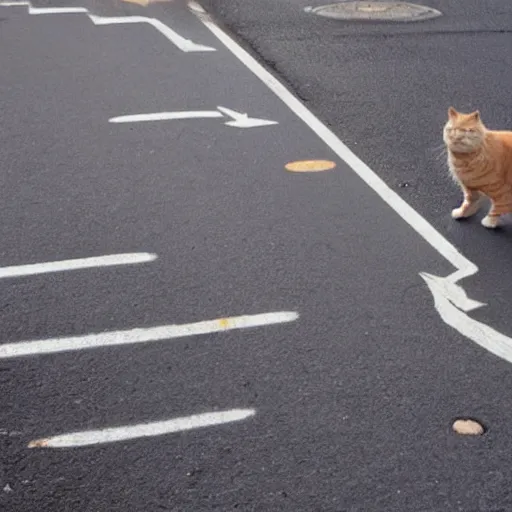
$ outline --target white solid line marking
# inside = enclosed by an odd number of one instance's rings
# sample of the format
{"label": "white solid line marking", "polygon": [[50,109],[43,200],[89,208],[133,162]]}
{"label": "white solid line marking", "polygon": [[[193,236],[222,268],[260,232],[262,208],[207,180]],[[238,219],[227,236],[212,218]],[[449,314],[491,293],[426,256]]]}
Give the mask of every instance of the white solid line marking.
{"label": "white solid line marking", "polygon": [[232,409],[232,410],[200,414],[163,421],[141,424],[70,433],[31,441],[28,445],[29,448],[56,448],[77,447],[116,442],[140,438],[156,436],[239,421],[249,418],[255,414],[255,409]]}
{"label": "white solid line marking", "polygon": [[190,40],[184,38],[177,33],[158,19],[140,16],[112,17],[104,17],[88,14],[89,17],[95,25],[127,24],[128,23],[147,23],[151,25],[156,29],[176,46],[184,52],[211,52],[216,51],[216,49],[208,46],[197,44]]}
{"label": "white solid line marking", "polygon": [[165,112],[144,114],[126,115],[115,117],[109,119],[109,123],[120,123],[141,122],[154,121],[171,120],[182,119],[205,118],[219,118],[223,117],[222,113],[218,111],[184,111],[182,112]]}
{"label": "white solid line marking", "polygon": [[434,305],[440,316],[443,321],[463,335],[500,358],[512,363],[512,339],[493,329],[485,324],[474,319],[459,309],[449,298],[443,288],[444,284],[442,279],[426,273],[420,274],[427,284],[434,298]]}
{"label": "white solid line marking", "polygon": [[418,213],[395,192],[361,160],[330,130],[315,116],[269,72],[210,19],[208,15],[201,11],[196,2],[190,2],[191,9],[209,30],[251,71],[263,82],[301,119],[343,160],[394,210],[433,247],[455,267],[459,270],[450,275],[450,279],[454,282],[464,277],[470,276],[478,271],[478,267],[466,258],[424,218]]}
{"label": "white solid line marking", "polygon": [[151,25],[183,52],[213,52],[217,49],[205,45],[197,44],[190,40],[183,37],[156,18],[152,18],[140,16],[112,17],[107,17],[97,16],[89,13],[88,9],[81,7],[55,7],[41,8],[33,7],[30,2],[26,1],[21,2],[3,1],[0,5],[5,7],[12,6],[28,6],[28,12],[32,15],[57,14],[67,14],[86,13],[91,20],[96,25],[126,24],[129,23],[147,23]]}
{"label": "white solid line marking", "polygon": [[68,7],[64,7],[58,8],[60,7],[50,8],[36,8],[29,5],[28,11],[30,15],[51,14],[69,14],[84,13],[88,13],[88,10],[86,8],[76,7],[78,8]]}
{"label": "white solid line marking", "polygon": [[153,261],[157,258],[157,254],[145,253],[127,253],[123,254],[118,254],[94,257],[40,263],[5,267],[0,267],[0,279],[47,273],[59,272],[99,267],[136,264],[149,262]]}
{"label": "white solid line marking", "polygon": [[0,359],[12,358],[69,351],[83,350],[101,347],[107,347],[130,344],[137,344],[178,338],[182,337],[269,325],[295,321],[298,317],[298,313],[284,311],[242,316],[222,318],[181,325],[166,325],[148,328],[137,328],[129,330],[107,332],[96,334],[11,343],[0,345]]}

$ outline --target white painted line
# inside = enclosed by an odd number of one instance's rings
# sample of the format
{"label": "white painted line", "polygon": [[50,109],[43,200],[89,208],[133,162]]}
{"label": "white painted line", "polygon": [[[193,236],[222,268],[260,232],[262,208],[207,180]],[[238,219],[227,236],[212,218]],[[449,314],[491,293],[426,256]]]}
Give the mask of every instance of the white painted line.
{"label": "white painted line", "polygon": [[264,83],[337,154],[343,160],[397,213],[458,270],[450,276],[451,281],[455,281],[478,272],[478,267],[466,258],[426,220],[408,204],[381,179],[361,160],[328,128],[316,117],[283,85],[248,53],[210,19],[202,7],[195,2],[189,2],[191,9],[209,30],[251,71]]}
{"label": "white painted line", "polygon": [[151,24],[155,28],[161,32],[164,36],[184,52],[213,52],[217,51],[215,48],[208,46],[194,43],[190,40],[184,38],[178,34],[173,30],[159,20],[154,18],[147,18],[147,22]]}
{"label": "white painted line", "polygon": [[469,298],[466,292],[461,285],[453,282],[448,279],[423,272],[419,275],[425,280],[429,279],[430,284],[435,285],[437,293],[441,294],[459,309],[466,312],[485,306],[486,304]]}
{"label": "white painted line", "polygon": [[218,111],[185,111],[181,112],[165,112],[144,114],[128,115],[114,117],[109,119],[109,123],[122,123],[141,122],[154,121],[173,120],[182,119],[205,118],[221,118],[224,116]]}
{"label": "white painted line", "polygon": [[51,14],[67,14],[84,13],[88,13],[88,9],[81,7],[45,7],[41,8],[37,7],[33,7],[30,2],[26,1],[21,1],[17,2],[13,1],[2,1],[0,4],[1,7],[11,7],[24,6],[28,7],[28,11],[30,15]]}
{"label": "white painted line", "polygon": [[90,14],[89,17],[95,25],[129,24],[132,23],[147,23],[151,25],[156,29],[177,47],[184,52],[211,52],[216,51],[216,49],[208,46],[197,44],[192,41],[181,36],[158,19],[140,16],[114,17],[102,17]]}
{"label": "white painted line", "polygon": [[78,447],[117,442],[140,438],[151,437],[234,422],[240,421],[255,415],[255,409],[233,409],[231,410],[200,414],[163,421],[141,424],[70,433],[31,441],[28,445],[29,448],[59,448]]}
{"label": "white painted line", "polygon": [[137,328],[129,330],[116,331],[78,336],[57,338],[11,343],[0,345],[0,359],[12,358],[70,351],[75,351],[103,347],[109,347],[130,344],[138,344],[218,332],[291,322],[297,320],[299,315],[295,312],[284,311],[224,318],[179,325],[166,325],[148,328]]}
{"label": "white painted line", "polygon": [[192,41],[183,37],[156,18],[152,18],[140,16],[112,17],[103,17],[94,15],[89,13],[88,9],[81,7],[55,7],[41,8],[33,7],[30,2],[26,1],[21,2],[3,1],[0,5],[5,7],[12,6],[27,6],[30,15],[59,14],[67,14],[86,13],[95,25],[127,24],[132,23],[146,23],[151,25],[183,52],[213,52],[217,50],[212,47],[195,43]]}
{"label": "white painted line", "polygon": [[169,112],[152,113],[146,114],[126,115],[110,118],[109,123],[117,123],[140,122],[202,118],[222,118],[223,114],[231,120],[224,123],[225,125],[240,128],[248,128],[272,125],[278,124],[278,122],[274,121],[249,117],[246,113],[241,113],[225,107],[218,106],[216,111],[191,111]]}
{"label": "white painted line", "polygon": [[33,15],[52,14],[69,14],[84,13],[88,13],[88,9],[79,7],[78,8],[68,7],[41,8],[36,8],[29,5],[28,10],[29,14]]}
{"label": "white painted line", "polygon": [[122,265],[129,265],[149,262],[153,261],[157,258],[157,254],[145,253],[126,253],[124,254],[118,254],[94,257],[30,264],[18,266],[0,267],[0,279],[5,278],[11,278],[30,275],[42,274],[91,268]]}
{"label": "white painted line", "polygon": [[440,278],[425,273],[421,273],[434,298],[434,305],[440,316],[443,321],[463,335],[500,358],[512,363],[512,339],[491,328],[485,324],[475,320],[462,311],[447,298],[443,288],[443,283],[438,281]]}

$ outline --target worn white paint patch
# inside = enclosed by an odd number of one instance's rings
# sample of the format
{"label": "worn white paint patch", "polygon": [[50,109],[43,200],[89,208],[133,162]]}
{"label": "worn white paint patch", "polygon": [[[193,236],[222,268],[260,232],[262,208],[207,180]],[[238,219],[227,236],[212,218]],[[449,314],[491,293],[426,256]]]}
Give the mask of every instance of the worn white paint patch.
{"label": "worn white paint patch", "polygon": [[205,413],[163,421],[141,424],[70,433],[31,441],[28,445],[29,448],[58,448],[79,447],[130,440],[140,438],[157,436],[240,421],[255,415],[255,409],[233,409],[225,411]]}
{"label": "worn white paint patch", "polygon": [[57,338],[11,343],[0,345],[0,359],[12,358],[61,352],[83,350],[102,347],[107,347],[131,344],[137,344],[224,331],[291,322],[296,320],[299,315],[295,312],[273,312],[261,314],[222,318],[179,325],[166,325],[148,328],[137,328],[129,330],[116,331],[78,336]]}
{"label": "worn white paint patch", "polygon": [[40,263],[5,267],[0,267],[0,279],[5,278],[11,278],[32,275],[59,272],[77,270],[89,268],[112,266],[140,264],[153,261],[157,258],[157,254],[145,253],[125,253],[78,259],[74,259]]}

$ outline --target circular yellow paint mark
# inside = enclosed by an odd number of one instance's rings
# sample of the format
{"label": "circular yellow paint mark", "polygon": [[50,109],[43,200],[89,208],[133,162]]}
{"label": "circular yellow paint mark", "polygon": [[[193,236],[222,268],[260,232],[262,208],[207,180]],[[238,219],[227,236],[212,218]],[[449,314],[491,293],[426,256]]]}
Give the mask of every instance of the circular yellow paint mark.
{"label": "circular yellow paint mark", "polygon": [[330,170],[336,167],[336,165],[333,161],[323,160],[304,160],[300,161],[296,161],[288,163],[285,167],[287,171],[294,172],[320,172]]}

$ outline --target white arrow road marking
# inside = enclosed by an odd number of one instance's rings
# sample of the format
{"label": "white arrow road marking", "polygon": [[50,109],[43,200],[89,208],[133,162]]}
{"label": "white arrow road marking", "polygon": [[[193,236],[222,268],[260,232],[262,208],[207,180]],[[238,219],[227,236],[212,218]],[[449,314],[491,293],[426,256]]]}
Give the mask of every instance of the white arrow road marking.
{"label": "white arrow road marking", "polygon": [[473,319],[457,307],[450,301],[444,288],[444,279],[424,273],[420,274],[427,284],[434,298],[435,307],[443,321],[450,326],[485,349],[497,356],[509,362],[512,362],[512,339],[502,334],[488,326]]}
{"label": "white arrow road marking", "polygon": [[[463,334],[495,354],[509,360],[504,344],[512,348],[512,339],[497,333],[483,324],[479,323],[460,312],[456,307],[469,311],[485,304],[467,298],[466,293],[460,285],[455,285],[456,282],[478,272],[478,267],[464,256],[424,218],[393,190],[371,169],[348,148],[338,137],[297,99],[288,89],[217,25],[199,3],[193,0],[189,0],[188,4],[190,9],[227,49],[251,71],[307,125],[372,189],[406,222],[435,249],[454,266],[457,270],[445,278],[441,278],[422,273],[421,277],[427,281],[437,303],[443,298],[443,304],[449,304],[442,311],[438,309],[442,319]],[[472,328],[462,325],[461,314]],[[486,334],[485,342],[474,333]]]}
{"label": "white arrow road marking", "polygon": [[227,116],[232,118],[232,120],[225,123],[226,125],[235,127],[244,128],[249,128],[254,127],[271,125],[278,124],[278,122],[269,120],[254,118],[250,118],[246,113],[242,114],[230,109],[225,107],[217,106],[218,110]]}
{"label": "white arrow road marking", "polygon": [[115,117],[109,119],[109,123],[125,123],[138,122],[159,121],[185,119],[210,118],[222,118],[223,114],[231,119],[224,124],[226,125],[239,128],[248,128],[278,124],[277,121],[268,120],[249,117],[246,113],[243,114],[231,109],[219,106],[216,111],[188,111],[166,112],[152,113],[144,114],[126,115]]}
{"label": "white arrow road marking", "polygon": [[164,112],[144,114],[127,115],[110,118],[109,123],[125,123],[140,122],[157,121],[202,118],[221,118],[224,116],[218,111],[182,111],[180,112]]}
{"label": "white arrow road marking", "polygon": [[224,318],[179,325],[166,325],[148,328],[137,328],[129,330],[104,332],[104,333],[29,341],[11,343],[0,345],[0,359],[12,358],[69,351],[74,351],[131,344],[138,344],[179,338],[189,336],[262,326],[296,321],[299,315],[295,312],[284,311]]}
{"label": "white arrow road marking", "polygon": [[436,293],[442,295],[458,308],[466,312],[473,310],[486,305],[485,303],[482,303],[469,298],[468,297],[465,290],[458,284],[457,284],[450,279],[451,276],[444,278],[423,272],[419,274],[428,283],[436,288]]}
{"label": "white arrow road marking", "polygon": [[81,7],[53,7],[43,8],[33,7],[30,2],[25,1],[21,2],[4,1],[0,2],[0,6],[27,6],[30,15],[59,14],[67,14],[86,13],[95,25],[127,24],[134,23],[146,23],[151,25],[183,52],[212,52],[217,50],[213,47],[197,44],[190,40],[183,37],[156,18],[152,18],[140,16],[112,17],[103,17],[94,15],[89,13],[88,9]]}
{"label": "white arrow road marking", "polygon": [[108,266],[129,265],[149,262],[153,261],[157,258],[157,254],[145,253],[126,253],[124,254],[118,254],[78,259],[74,259],[40,263],[5,267],[0,267],[0,279],[5,278],[10,278],[31,275],[67,271]]}
{"label": "white arrow road marking", "polygon": [[225,411],[205,413],[163,421],[141,424],[70,433],[31,441],[28,445],[29,448],[58,448],[77,447],[116,442],[140,438],[157,436],[211,426],[244,420],[256,414],[254,409],[233,409]]}

